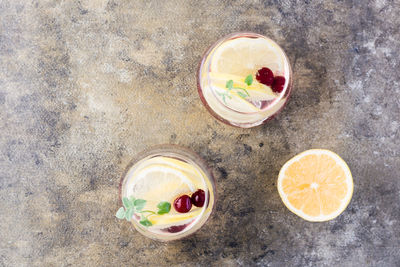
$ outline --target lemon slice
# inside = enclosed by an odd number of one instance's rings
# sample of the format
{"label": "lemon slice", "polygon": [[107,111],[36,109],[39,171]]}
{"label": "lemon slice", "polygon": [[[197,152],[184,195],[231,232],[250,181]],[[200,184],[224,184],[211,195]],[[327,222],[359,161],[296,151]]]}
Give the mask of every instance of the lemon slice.
{"label": "lemon slice", "polygon": [[[172,158],[166,157],[162,157],[162,163],[179,169],[188,175],[195,179],[197,178],[198,179],[202,177],[202,176],[205,177],[205,174],[200,170],[199,170],[192,165],[186,162]],[[200,188],[203,186],[198,186],[196,187]]]}
{"label": "lemon slice", "polygon": [[281,48],[276,43],[269,39],[263,38],[252,38],[242,37],[240,38],[232,39],[223,43],[221,46],[215,49],[211,65],[211,71],[216,72],[227,73],[240,76],[252,73],[263,67],[267,67],[274,71],[282,72],[284,70],[285,62],[285,56]]}
{"label": "lemon slice", "polygon": [[[246,89],[249,94],[248,99],[252,101],[268,101],[274,99],[279,96],[275,94],[270,87],[260,83],[254,79],[252,84],[249,87],[244,81],[245,77],[223,73],[209,72],[212,87],[218,87],[219,91],[227,90],[226,86],[226,82],[230,80],[234,82],[232,87],[238,87]],[[242,90],[237,90],[242,92]]]}
{"label": "lemon slice", "polygon": [[143,167],[153,165],[155,164],[164,166],[171,167],[180,171],[184,173],[190,180],[193,184],[196,189],[203,189],[204,186],[203,177],[206,177],[204,173],[200,170],[199,170],[192,165],[183,161],[174,158],[162,156],[158,156],[147,160],[143,166]]}
{"label": "lemon slice", "polygon": [[160,156],[158,156],[147,160],[145,163],[149,165],[154,164],[167,165],[172,168],[177,169],[184,172],[184,173],[189,174],[192,176],[198,176],[202,175],[194,166],[186,162],[170,157]]}
{"label": "lemon slice", "polygon": [[183,194],[187,194],[196,190],[196,188],[191,178],[178,169],[168,166],[157,164],[153,164],[146,167],[133,174],[127,185],[128,197],[133,196],[138,199],[143,199],[147,201],[144,210],[157,210],[156,206],[159,202],[164,201],[173,202],[176,197]]}
{"label": "lemon slice", "polygon": [[[260,112],[260,109],[258,108],[247,100],[239,95],[237,92],[233,90],[229,92],[230,97],[225,97],[225,101],[224,102],[226,106],[234,110],[245,113],[249,113]],[[219,88],[215,91],[222,95],[226,91],[227,90],[223,88]]]}
{"label": "lemon slice", "polygon": [[177,213],[171,210],[171,212],[167,214],[161,215],[152,215],[147,218],[152,222],[153,225],[152,228],[162,229],[163,228],[167,228],[171,226],[177,226],[189,223],[195,219],[195,218],[201,214],[202,210],[198,208],[192,208],[191,212],[185,213]]}
{"label": "lemon slice", "polygon": [[333,219],[342,213],[350,202],[353,192],[353,179],[349,168],[345,162],[336,154],[328,150],[316,149],[312,149],[299,154],[294,157],[284,164],[279,174],[277,185],[279,194],[286,207],[294,213],[304,219],[310,221],[325,221]]}

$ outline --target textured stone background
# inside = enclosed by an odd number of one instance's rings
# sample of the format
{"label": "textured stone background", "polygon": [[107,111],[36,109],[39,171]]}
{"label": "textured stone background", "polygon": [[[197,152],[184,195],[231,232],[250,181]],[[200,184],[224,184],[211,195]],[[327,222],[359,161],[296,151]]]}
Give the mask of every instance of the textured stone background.
{"label": "textured stone background", "polygon": [[[400,266],[400,57],[400,4],[399,0],[359,1],[128,1],[97,0],[81,1],[0,1],[0,266],[173,266],[237,266]],[[129,225],[114,218],[118,205],[117,189],[120,176],[133,155],[152,144],[175,143],[191,148],[205,158],[215,171],[219,197],[214,217],[199,231],[188,239],[166,244],[146,239]],[[294,91],[288,105],[280,115],[266,125],[252,129],[238,129],[223,125],[210,116],[200,102],[196,89],[196,68],[204,50],[219,38],[229,33],[244,30],[257,32],[274,38],[286,50],[294,70]],[[355,185],[354,196],[347,210],[335,220],[324,223],[309,223],[289,212],[280,201],[275,184],[280,166],[295,154],[310,148],[328,148],[340,154],[348,163],[353,173]]]}

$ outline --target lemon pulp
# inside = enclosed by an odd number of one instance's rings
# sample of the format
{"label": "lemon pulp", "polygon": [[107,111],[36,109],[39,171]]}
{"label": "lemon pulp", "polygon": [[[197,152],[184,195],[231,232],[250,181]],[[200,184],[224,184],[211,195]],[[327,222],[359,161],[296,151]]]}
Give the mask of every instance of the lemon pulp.
{"label": "lemon pulp", "polygon": [[333,219],[342,213],[350,202],[353,191],[353,180],[350,170],[344,160],[332,151],[320,149],[312,149],[299,154],[284,164],[279,174],[277,186],[279,194],[285,206],[292,212],[306,220],[311,221],[325,221]]}

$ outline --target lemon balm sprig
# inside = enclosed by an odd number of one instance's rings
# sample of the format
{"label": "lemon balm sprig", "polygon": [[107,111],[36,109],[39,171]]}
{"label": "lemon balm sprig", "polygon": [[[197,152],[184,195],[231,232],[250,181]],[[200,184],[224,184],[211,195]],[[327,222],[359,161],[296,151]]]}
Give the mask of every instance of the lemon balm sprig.
{"label": "lemon balm sprig", "polygon": [[122,198],[123,207],[120,207],[115,216],[119,219],[125,219],[130,222],[134,213],[140,213],[141,217],[139,223],[147,227],[153,225],[148,219],[149,216],[158,214],[159,215],[165,214],[169,212],[171,208],[171,203],[164,201],[158,203],[156,212],[149,210],[142,210],[145,206],[147,201],[143,199],[135,199],[133,196],[128,199],[126,196]]}
{"label": "lemon balm sprig", "polygon": [[[239,91],[236,91],[236,92],[240,97],[245,98],[250,96],[250,95],[246,89],[241,87],[235,87],[233,86],[234,84],[233,80],[228,80],[226,83],[226,87],[228,90],[223,93],[221,93],[217,92],[217,94],[221,96],[225,104],[226,104],[226,98],[227,98],[231,99],[232,97],[230,92],[234,89]],[[249,87],[253,82],[253,77],[250,73],[245,79],[244,81]]]}

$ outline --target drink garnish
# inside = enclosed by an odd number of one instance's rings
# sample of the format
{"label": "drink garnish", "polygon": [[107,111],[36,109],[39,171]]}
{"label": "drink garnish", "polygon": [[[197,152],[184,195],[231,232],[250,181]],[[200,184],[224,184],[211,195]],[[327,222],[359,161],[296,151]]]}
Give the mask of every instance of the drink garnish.
{"label": "drink garnish", "polygon": [[286,81],[285,77],[281,76],[275,76],[273,83],[271,87],[273,91],[273,92],[278,93],[282,92],[284,88],[285,82]]}
{"label": "drink garnish", "polygon": [[132,195],[130,198],[124,197],[122,199],[123,207],[120,207],[115,216],[119,219],[125,219],[130,222],[134,213],[140,213],[141,217],[139,223],[147,227],[153,225],[148,219],[149,216],[157,214],[160,215],[165,214],[170,212],[171,206],[170,202],[162,201],[157,204],[157,211],[143,210],[145,206],[147,201],[143,199],[135,199]]}
{"label": "drink garnish", "polygon": [[256,74],[256,80],[265,85],[270,86],[273,84],[274,79],[274,75],[272,71],[268,68],[266,67],[262,67],[264,68],[259,69]]}
{"label": "drink garnish", "polygon": [[263,84],[271,87],[273,92],[276,93],[280,93],[283,91],[286,79],[282,76],[274,76],[273,72],[268,68],[266,67],[262,67],[264,68],[259,69],[256,74],[256,78],[259,82]]}
{"label": "drink garnish", "polygon": [[[228,90],[222,93],[217,92],[217,94],[221,96],[225,104],[226,104],[226,98],[227,96],[230,100],[232,98],[231,93],[232,90],[237,90],[236,92],[240,97],[245,98],[250,96],[250,95],[246,89],[241,87],[234,87],[234,81],[232,80],[228,80],[225,86]],[[245,78],[244,82],[249,86],[252,84],[253,80],[253,78],[251,74],[250,74]]]}
{"label": "drink garnish", "polygon": [[204,190],[200,189],[199,189],[194,193],[192,194],[191,199],[192,204],[197,207],[203,207],[204,203],[205,203],[205,199],[206,199]]}
{"label": "drink garnish", "polygon": [[192,205],[191,198],[187,195],[183,195],[175,199],[174,204],[173,202],[175,210],[180,213],[186,213],[190,211],[192,207]]}

